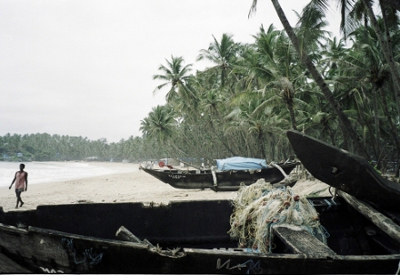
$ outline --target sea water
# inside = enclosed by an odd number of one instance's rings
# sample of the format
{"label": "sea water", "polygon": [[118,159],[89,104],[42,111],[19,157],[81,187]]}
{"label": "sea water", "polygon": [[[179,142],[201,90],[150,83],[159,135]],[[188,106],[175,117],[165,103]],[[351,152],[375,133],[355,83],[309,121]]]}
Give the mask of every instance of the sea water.
{"label": "sea water", "polygon": [[[50,182],[55,182],[69,180],[99,176],[122,172],[129,172],[134,171],[132,165],[126,164],[126,168],[119,166],[107,168],[80,162],[26,162],[24,170],[28,172],[28,184],[34,184]],[[15,174],[19,169],[19,162],[0,162],[0,187],[10,186]]]}

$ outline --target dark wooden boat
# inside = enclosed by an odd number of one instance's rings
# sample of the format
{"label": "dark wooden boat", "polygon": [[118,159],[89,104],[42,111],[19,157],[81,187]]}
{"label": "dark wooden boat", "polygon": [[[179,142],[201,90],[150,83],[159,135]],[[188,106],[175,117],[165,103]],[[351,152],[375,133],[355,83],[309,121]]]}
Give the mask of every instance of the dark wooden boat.
{"label": "dark wooden boat", "polygon": [[286,132],[288,137],[297,156],[308,171],[316,178],[359,199],[365,200],[380,207],[388,208],[393,210],[400,211],[400,184],[388,180],[382,177],[364,158],[328,144],[319,140],[296,131],[290,131]]}
{"label": "dark wooden boat", "polygon": [[[35,210],[3,212],[0,207],[0,271],[4,273],[111,273],[118,274],[129,273],[150,274],[169,273],[201,273],[214,274],[218,273],[300,274],[357,273],[396,274],[400,260],[400,242],[391,238],[382,230],[349,205],[346,200],[339,198],[335,201],[330,198],[309,198],[320,215],[320,221],[329,234],[327,246],[319,241],[306,230],[283,225],[275,228],[274,248],[271,254],[256,253],[245,248],[238,248],[237,240],[231,239],[227,232],[230,228],[229,220],[232,213],[232,204],[228,200],[172,202],[167,205],[157,205],[137,203],[60,205],[40,206]],[[122,225],[134,235],[133,241],[119,240],[116,235]]]}
{"label": "dark wooden boat", "polygon": [[[202,170],[198,169],[194,170],[174,169],[154,169],[143,167],[140,169],[175,188],[184,189],[202,189],[209,188],[215,191],[235,191],[239,189],[241,184],[249,185],[254,183],[259,179],[263,178],[266,182],[270,182],[272,184],[279,182],[285,179],[285,177],[278,167],[271,167],[255,170],[239,170],[219,171],[215,171],[215,181],[212,169]],[[277,164],[288,176],[298,163],[296,162],[288,162],[290,163]],[[294,185],[296,181],[292,181],[287,185]]]}

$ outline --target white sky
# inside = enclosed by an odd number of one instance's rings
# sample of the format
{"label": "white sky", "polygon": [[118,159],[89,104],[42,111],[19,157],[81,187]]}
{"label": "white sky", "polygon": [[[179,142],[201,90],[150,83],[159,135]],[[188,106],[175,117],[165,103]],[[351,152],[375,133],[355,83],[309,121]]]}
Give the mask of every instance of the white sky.
{"label": "white sky", "polygon": [[[272,23],[279,29],[283,29],[269,0],[259,0],[256,13],[248,19],[248,13],[253,0],[45,0],[0,0],[0,135],[42,133],[87,137],[93,140],[105,138],[112,143],[134,136],[141,136],[139,129],[141,120],[146,117],[153,107],[163,104],[167,88],[153,95],[153,91],[159,83],[151,78],[158,73],[158,67],[172,56],[182,56],[187,64],[194,64],[194,69],[203,69],[207,64],[195,62],[200,50],[207,49],[215,36],[219,41],[223,33],[231,34],[236,42],[250,43],[262,24],[267,27]],[[296,23],[295,9],[299,14],[307,1],[280,0],[281,4],[292,25]],[[338,36],[338,22],[330,24]]]}

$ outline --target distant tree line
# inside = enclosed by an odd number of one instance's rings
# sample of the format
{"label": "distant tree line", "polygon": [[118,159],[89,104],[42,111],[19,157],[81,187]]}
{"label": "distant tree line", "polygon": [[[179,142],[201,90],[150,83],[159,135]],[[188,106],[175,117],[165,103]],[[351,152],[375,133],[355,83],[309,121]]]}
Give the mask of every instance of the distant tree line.
{"label": "distant tree line", "polygon": [[104,138],[96,140],[89,140],[89,138],[64,135],[52,135],[45,133],[29,134],[21,135],[9,133],[0,137],[0,160],[5,161],[55,161],[84,160],[88,159],[92,160],[107,161],[113,160],[118,161],[126,160],[132,162],[141,161],[160,156],[162,156],[162,152],[155,153],[156,149],[153,144],[148,144],[143,138],[131,136],[129,139],[110,143]]}

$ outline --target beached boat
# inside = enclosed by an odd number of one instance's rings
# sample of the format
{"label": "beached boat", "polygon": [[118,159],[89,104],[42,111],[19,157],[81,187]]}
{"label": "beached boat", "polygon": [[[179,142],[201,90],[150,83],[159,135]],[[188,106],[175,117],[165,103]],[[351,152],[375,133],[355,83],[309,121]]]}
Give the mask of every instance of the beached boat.
{"label": "beached boat", "polygon": [[183,274],[187,273],[284,274],[373,273],[395,274],[400,261],[400,242],[392,238],[353,208],[343,199],[333,200],[329,197],[309,198],[319,214],[320,222],[329,234],[327,245],[323,244],[308,232],[300,227],[282,225],[274,228],[274,240],[272,253],[265,254],[246,248],[238,248],[238,241],[231,238],[227,232],[230,228],[230,217],[232,213],[232,201],[224,200],[171,202],[167,205],[158,205],[138,203],[88,204],[38,206],[36,210],[3,212],[0,207],[0,273],[112,273],[116,274],[131,273],[147,274],[174,273]]}
{"label": "beached boat", "polygon": [[[262,253],[256,248],[239,248],[239,241],[227,233],[232,229],[232,215],[235,206],[228,200],[190,201],[171,202],[167,205],[148,203],[85,204],[40,206],[36,210],[4,212],[0,207],[0,272],[35,273],[183,273],[288,274],[398,274],[400,270],[400,212],[388,207],[391,203],[379,205],[373,200],[373,205],[339,189],[336,197],[309,197],[308,202],[316,209],[318,223],[323,226],[327,242],[322,242],[311,232],[300,225],[268,222],[274,237],[268,241],[271,253]],[[288,136],[297,154],[300,143],[316,146],[319,142],[305,143],[310,137],[292,138],[302,134],[292,131]],[[319,167],[311,163],[321,161],[316,158],[309,162],[309,156],[299,153],[298,157],[309,167]],[[344,178],[342,184],[346,184],[366,170],[360,169]],[[336,174],[339,165],[327,170],[322,166],[324,172]],[[299,198],[293,194],[293,207]],[[362,161],[351,156],[357,168],[357,161]],[[266,201],[260,201],[261,205],[265,205]]]}
{"label": "beached boat", "polygon": [[[202,189],[209,188],[215,191],[234,191],[238,190],[241,184],[248,185],[255,183],[259,179],[263,178],[266,182],[275,183],[282,181],[299,163],[297,162],[289,162],[267,165],[264,159],[236,157],[226,159],[216,160],[217,165],[215,170],[211,169],[176,169],[172,167],[165,169],[159,169],[143,166],[140,169],[175,188],[184,189]],[[288,185],[294,185],[295,181],[293,180],[288,182]]]}
{"label": "beached boat", "polygon": [[359,156],[321,141],[317,139],[306,135],[300,132],[291,130],[286,133],[297,156],[308,171],[316,178],[324,182],[337,189],[347,193],[359,199],[365,200],[380,207],[388,208],[393,210],[400,211],[400,184],[383,178],[367,160]]}

